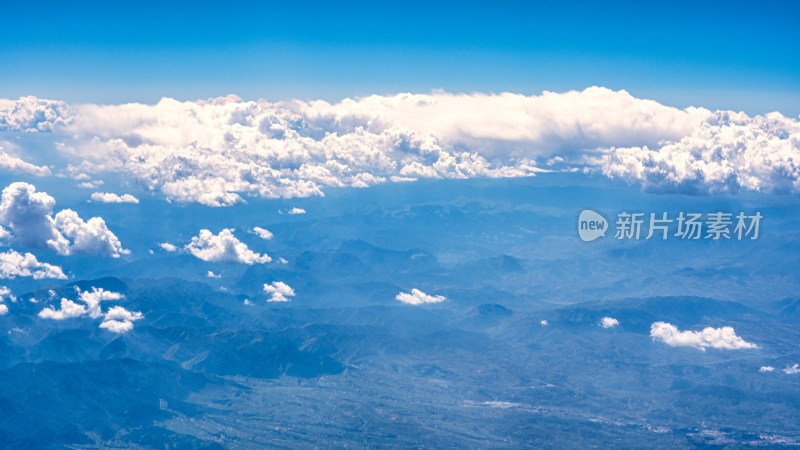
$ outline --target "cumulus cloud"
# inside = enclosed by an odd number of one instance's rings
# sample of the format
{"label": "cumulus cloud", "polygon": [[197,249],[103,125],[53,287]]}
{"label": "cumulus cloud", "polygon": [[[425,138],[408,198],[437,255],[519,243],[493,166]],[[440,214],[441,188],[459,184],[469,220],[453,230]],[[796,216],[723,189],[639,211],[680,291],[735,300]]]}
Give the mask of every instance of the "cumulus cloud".
{"label": "cumulus cloud", "polygon": [[65,298],[61,298],[60,309],[57,310],[52,307],[47,307],[39,312],[38,316],[42,318],[56,320],[61,320],[79,317],[85,315],[87,311],[85,306],[77,303]]}
{"label": "cumulus cloud", "polygon": [[549,325],[548,321],[543,319],[543,320],[540,321],[540,325],[544,326],[548,326]]}
{"label": "cumulus cloud", "polygon": [[52,132],[59,136],[60,150],[79,162],[68,169],[83,173],[120,172],[174,201],[226,206],[244,202],[244,196],[292,198],[323,194],[324,188],[336,186],[364,187],[387,182],[403,182],[423,178],[518,177],[542,172],[536,161],[544,161],[549,171],[582,168],[642,184],[647,190],[700,193],[733,192],[744,189],[772,192],[800,192],[800,121],[774,113],[757,116],[692,107],[681,109],[634,97],[627,92],[593,87],[584,90],[527,96],[514,94],[404,94],[347,99],[333,104],[323,101],[243,101],[235,96],[190,102],[163,99],[155,105],[75,105],[33,98],[0,101],[0,132]]}
{"label": "cumulus cloud", "polygon": [[762,366],[759,368],[759,372],[762,373],[767,373],[772,372],[776,369],[772,366]]}
{"label": "cumulus cloud", "polygon": [[173,252],[177,251],[178,247],[170,243],[169,243],[163,242],[165,243],[159,243],[158,245],[164,250],[168,252]]}
{"label": "cumulus cloud", "polygon": [[306,214],[306,212],[304,209],[296,207],[295,207],[288,211],[288,214],[293,215]]}
{"label": "cumulus cloud", "polygon": [[13,294],[9,287],[4,286],[0,286],[0,303],[4,302],[7,297],[11,302],[16,302],[17,299]]}
{"label": "cumulus cloud", "polygon": [[800,365],[796,363],[792,366],[787,366],[786,368],[782,369],[783,372],[790,375],[800,373]]}
{"label": "cumulus cloud", "polygon": [[250,265],[257,263],[263,263],[270,262],[271,258],[266,254],[259,254],[249,249],[247,245],[238,240],[233,234],[233,229],[224,229],[215,236],[210,230],[204,229],[200,231],[198,236],[193,237],[191,242],[185,247],[191,254],[200,259],[211,262],[221,262],[242,263]]}
{"label": "cumulus cloud", "polygon": [[63,210],[52,216],[56,200],[45,192],[37,192],[33,185],[22,182],[15,182],[6,187],[3,191],[0,203],[0,223],[11,228],[13,241],[25,246],[52,250],[62,255],[78,253],[116,257],[130,252],[123,248],[118,238],[107,227],[104,220],[98,216],[85,221],[79,217],[76,212],[69,209]]}
{"label": "cumulus cloud", "polygon": [[39,262],[33,254],[29,253],[21,254],[13,250],[8,251],[0,254],[0,278],[5,279],[20,277],[31,277],[35,279],[43,279],[47,278],[60,279],[65,279],[67,278],[60,267],[45,263]]}
{"label": "cumulus cloud", "polygon": [[8,313],[8,306],[4,304],[0,304],[0,316]]}
{"label": "cumulus cloud", "polygon": [[208,271],[207,273],[207,277],[210,278],[221,278],[221,276],[220,274],[216,274],[212,271]]}
{"label": "cumulus cloud", "polygon": [[615,327],[619,325],[619,321],[617,319],[610,317],[603,317],[600,322],[601,327],[606,328],[606,329]]}
{"label": "cumulus cloud", "polygon": [[42,309],[39,313],[39,317],[46,319],[59,320],[88,316],[93,319],[103,318],[99,326],[115,333],[123,333],[129,331],[133,328],[133,322],[143,318],[143,314],[139,312],[132,312],[121,306],[113,306],[103,313],[101,307],[101,302],[122,300],[124,296],[120,293],[105,290],[101,288],[92,288],[91,292],[78,290],[78,299],[82,304],[65,298],[61,298],[59,310],[51,306]]}
{"label": "cumulus cloud", "polygon": [[656,322],[651,325],[650,335],[655,341],[660,341],[671,346],[680,346],[693,347],[705,351],[706,348],[711,348],[732,350],[737,349],[752,349],[759,348],[755,344],[747,342],[736,334],[733,328],[728,326],[717,328],[707,327],[700,331],[679,331],[677,327],[669,323],[661,322]]}
{"label": "cumulus cloud", "polygon": [[418,289],[415,288],[409,293],[402,292],[396,295],[396,300],[409,304],[416,305],[444,302],[447,299],[443,296],[426,294]]}
{"label": "cumulus cloud", "polygon": [[274,234],[270,232],[270,231],[260,227],[254,227],[251,232],[257,235],[261,238],[267,240],[272,239]]}
{"label": "cumulus cloud", "polygon": [[263,288],[264,292],[270,295],[270,298],[266,301],[273,302],[285,302],[289,301],[288,297],[296,296],[294,290],[288,285],[280,281],[276,281],[270,284],[264,284]]}
{"label": "cumulus cloud", "polygon": [[120,195],[113,193],[108,193],[96,192],[91,194],[91,201],[99,203],[139,203],[139,200],[134,196],[130,194],[126,194]]}

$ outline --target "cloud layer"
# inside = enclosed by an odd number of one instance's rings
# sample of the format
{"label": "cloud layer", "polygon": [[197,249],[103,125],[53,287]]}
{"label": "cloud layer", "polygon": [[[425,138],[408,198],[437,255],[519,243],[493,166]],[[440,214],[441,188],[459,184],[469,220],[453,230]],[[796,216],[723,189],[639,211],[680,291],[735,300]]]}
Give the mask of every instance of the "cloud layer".
{"label": "cloud layer", "polygon": [[[448,94],[373,96],[331,104],[323,101],[243,101],[233,96],[186,103],[164,98],[156,104],[72,105],[29,97],[17,100],[0,100],[0,133],[52,132],[58,150],[77,162],[59,170],[65,174],[117,172],[174,201],[223,206],[244,202],[247,196],[288,197],[322,195],[324,188],[334,186],[363,187],[379,183],[427,178],[507,177],[527,176],[546,170],[584,169],[642,184],[648,190],[663,192],[717,193],[750,189],[769,192],[800,192],[800,122],[776,113],[751,117],[741,113],[694,108],[678,109],[599,86],[583,90],[530,96],[511,94]],[[6,165],[23,167],[18,161]]]}
{"label": "cloud layer", "polygon": [[755,344],[747,342],[736,334],[733,328],[728,326],[717,328],[707,327],[700,331],[679,331],[677,327],[669,323],[661,322],[656,322],[651,325],[650,335],[654,340],[659,341],[671,346],[678,346],[693,347],[705,351],[706,348],[711,348],[732,350],[737,349],[751,349],[758,348]]}

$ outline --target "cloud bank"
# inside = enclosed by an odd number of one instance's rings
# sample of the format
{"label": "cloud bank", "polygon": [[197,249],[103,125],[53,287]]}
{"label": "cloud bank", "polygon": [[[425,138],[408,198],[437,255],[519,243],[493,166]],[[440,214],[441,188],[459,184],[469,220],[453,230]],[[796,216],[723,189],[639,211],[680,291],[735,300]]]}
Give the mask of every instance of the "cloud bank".
{"label": "cloud bank", "polygon": [[733,328],[728,326],[719,328],[707,327],[700,331],[679,331],[677,327],[669,323],[661,322],[656,322],[651,325],[650,335],[654,340],[659,341],[671,346],[676,346],[693,347],[705,351],[706,348],[711,348],[732,350],[739,349],[753,349],[758,348],[755,344],[747,342],[736,334]]}
{"label": "cloud bank", "polygon": [[769,192],[800,192],[800,121],[775,113],[750,117],[743,113],[691,107],[680,109],[633,97],[627,92],[594,87],[585,90],[527,96],[515,94],[403,94],[349,99],[333,104],[323,101],[244,101],[234,96],[185,103],[166,98],[155,104],[73,105],[28,97],[17,100],[0,100],[0,136],[17,133],[53,133],[56,149],[77,162],[59,170],[66,175],[118,173],[177,202],[195,202],[213,206],[226,206],[244,202],[248,196],[289,198],[322,195],[325,188],[336,186],[364,187],[380,183],[429,178],[508,177],[528,176],[547,170],[583,169],[642,184],[646,190],[661,192],[718,193],[748,189]]}

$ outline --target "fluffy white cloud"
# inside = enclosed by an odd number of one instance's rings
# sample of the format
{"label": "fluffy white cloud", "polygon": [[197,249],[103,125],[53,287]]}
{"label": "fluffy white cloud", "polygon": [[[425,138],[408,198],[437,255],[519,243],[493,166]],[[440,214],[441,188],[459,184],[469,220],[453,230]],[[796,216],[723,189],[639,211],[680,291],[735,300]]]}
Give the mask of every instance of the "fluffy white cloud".
{"label": "fluffy white cloud", "polygon": [[95,288],[93,287],[91,291],[81,291],[78,298],[86,304],[86,312],[93,318],[98,318],[102,316],[100,304],[103,301],[117,301],[125,297],[120,293],[105,290],[101,288]]}
{"label": "fluffy white cloud", "polygon": [[726,349],[730,350],[737,349],[751,349],[758,348],[755,344],[747,342],[736,334],[733,328],[728,326],[717,328],[707,327],[700,331],[679,331],[677,327],[669,323],[661,322],[656,322],[651,325],[650,335],[654,340],[663,342],[671,346],[684,346],[693,347],[705,351],[706,348]]}
{"label": "fluffy white cloud", "polygon": [[800,365],[796,363],[792,366],[787,366],[786,368],[782,369],[783,372],[790,375],[800,373]]}
{"label": "fluffy white cloud", "polygon": [[763,366],[759,368],[759,372],[762,373],[767,373],[772,372],[776,369],[772,366]]}
{"label": "fluffy white cloud", "polygon": [[153,105],[71,105],[29,97],[18,100],[0,100],[0,132],[53,132],[59,136],[59,149],[78,163],[67,170],[76,173],[121,172],[150,189],[163,192],[169,200],[224,206],[244,202],[244,196],[285,197],[320,195],[327,186],[363,186],[428,178],[515,177],[542,172],[534,161],[543,159],[551,170],[583,168],[641,183],[649,190],[692,192],[734,192],[739,189],[800,192],[800,121],[775,113],[750,117],[742,113],[694,108],[678,109],[601,87],[592,87],[584,90],[528,96],[513,94],[449,94],[373,96],[331,104],[323,101],[245,102],[233,96],[193,102],[164,99]]}
{"label": "fluffy white cloud", "polygon": [[296,207],[295,207],[288,211],[288,214],[293,215],[306,214],[306,212],[304,209]]}
{"label": "fluffy white cloud", "polygon": [[138,312],[133,312],[129,311],[123,307],[119,306],[114,306],[109,309],[106,313],[104,317],[105,321],[111,320],[128,321],[134,321],[142,319],[143,317],[142,313]]}
{"label": "fluffy white cloud", "polygon": [[540,325],[544,326],[548,326],[549,325],[548,321],[543,319],[543,320],[540,321]]}
{"label": "fluffy white cloud", "polygon": [[74,302],[63,297],[60,304],[62,306],[57,310],[52,307],[47,307],[39,312],[39,317],[47,319],[60,320],[79,317],[84,315],[87,313],[86,306]]}
{"label": "fluffy white cloud", "polygon": [[121,242],[107,227],[104,220],[99,217],[94,217],[84,222],[76,212],[66,208],[55,215],[55,225],[66,237],[73,240],[70,251],[91,255],[104,255],[116,258],[124,254],[130,254],[129,250],[123,248]]}
{"label": "fluffy white cloud", "polygon": [[615,327],[619,325],[619,321],[617,319],[610,317],[603,317],[600,322],[601,327],[606,328],[606,329]]}
{"label": "fluffy white cloud", "polygon": [[16,298],[8,287],[4,286],[0,286],[0,303],[4,302],[4,301],[7,297],[10,301],[15,302],[16,302]]}
{"label": "fluffy white cloud", "polygon": [[16,100],[0,99],[0,130],[6,130],[28,132],[52,131],[55,125],[68,123],[70,115],[70,109],[64,102],[40,99],[29,95]]}
{"label": "fluffy white cloud", "polygon": [[257,263],[263,263],[270,262],[271,258],[266,254],[259,254],[250,250],[247,245],[238,240],[233,234],[233,229],[224,229],[215,236],[210,230],[204,229],[200,231],[198,236],[193,237],[191,242],[185,247],[191,254],[200,259],[211,262],[223,262],[242,263],[250,265]]}
{"label": "fluffy white cloud", "polygon": [[208,271],[206,276],[209,278],[221,278],[221,276],[220,274],[216,274],[212,271]]}
{"label": "fluffy white cloud", "polygon": [[17,173],[24,173],[39,176],[44,176],[51,175],[51,172],[49,168],[44,166],[37,166],[27,162],[16,156],[9,154],[4,151],[4,147],[0,144],[0,169],[8,170]]}
{"label": "fluffy white cloud", "polygon": [[4,304],[0,304],[0,315],[4,315],[8,313],[8,306]]}
{"label": "fluffy white cloud", "polygon": [[47,278],[60,279],[65,279],[67,278],[60,267],[45,263],[39,262],[33,254],[29,253],[21,254],[13,250],[8,251],[0,254],[0,278],[5,279],[20,277],[31,277],[35,279],[43,279]]}
{"label": "fluffy white cloud", "polygon": [[96,192],[91,194],[91,201],[99,203],[139,203],[139,200],[134,196],[130,194],[126,194],[120,195],[113,193],[106,193]]}
{"label": "fluffy white cloud", "polygon": [[269,302],[285,302],[289,301],[288,297],[292,297],[296,295],[294,291],[289,285],[279,281],[277,281],[270,284],[264,284],[263,288],[264,292],[270,295]]}
{"label": "fluffy white cloud", "polygon": [[164,250],[168,252],[173,252],[177,251],[178,247],[174,245],[169,243],[163,242],[165,243],[159,243],[158,245]]}
{"label": "fluffy white cloud", "polygon": [[98,216],[85,221],[79,217],[77,213],[69,209],[63,210],[52,216],[56,200],[44,192],[37,192],[33,185],[22,182],[15,182],[4,188],[0,205],[0,223],[9,226],[13,232],[13,241],[29,247],[51,249],[62,255],[78,253],[116,257],[130,252],[123,248],[119,240],[107,227],[104,220]]}
{"label": "fluffy white cloud", "polygon": [[119,334],[127,332],[133,329],[133,322],[124,320],[104,320],[98,327],[106,329],[109,331]]}
{"label": "fluffy white cloud", "polygon": [[251,232],[257,235],[261,238],[267,240],[272,239],[274,234],[270,232],[270,231],[260,227],[254,227]]}
{"label": "fluffy white cloud", "polygon": [[417,305],[442,302],[446,300],[445,296],[433,295],[429,295],[415,288],[409,293],[402,292],[396,295],[396,300],[409,304]]}

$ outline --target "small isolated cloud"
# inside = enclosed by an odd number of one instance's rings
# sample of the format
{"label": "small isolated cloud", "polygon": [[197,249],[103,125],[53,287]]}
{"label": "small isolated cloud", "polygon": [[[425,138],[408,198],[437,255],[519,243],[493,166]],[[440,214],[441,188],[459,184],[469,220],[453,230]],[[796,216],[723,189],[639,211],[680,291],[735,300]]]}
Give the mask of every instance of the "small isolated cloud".
{"label": "small isolated cloud", "polygon": [[174,245],[169,243],[164,242],[158,244],[162,249],[168,252],[173,252],[177,251],[178,247]]}
{"label": "small isolated cloud", "polygon": [[63,297],[60,304],[61,308],[57,310],[52,307],[47,307],[39,312],[38,316],[42,318],[56,320],[61,320],[79,317],[85,315],[87,311],[85,306],[74,302]]}
{"label": "small isolated cloud", "polygon": [[759,372],[762,373],[767,373],[775,371],[775,368],[771,366],[762,366],[759,368]]}
{"label": "small isolated cloud", "polygon": [[33,254],[29,253],[21,254],[13,250],[10,250],[4,253],[0,253],[0,278],[5,279],[20,277],[31,277],[35,279],[43,279],[47,278],[60,279],[65,279],[67,278],[60,267],[45,263],[39,262]]}
{"label": "small isolated cloud", "polygon": [[216,274],[212,271],[208,271],[206,276],[209,278],[221,278],[221,274]]}
{"label": "small isolated cloud", "polygon": [[796,363],[792,366],[788,366],[781,370],[785,373],[791,375],[800,373],[800,365]]}
{"label": "small isolated cloud", "polygon": [[270,231],[260,227],[254,227],[251,232],[257,235],[261,238],[267,240],[269,240],[273,238],[273,233],[270,232]]}
{"label": "small isolated cloud", "polygon": [[306,210],[299,208],[295,207],[288,211],[288,215],[289,214],[293,215],[306,214]]}
{"label": "small isolated cloud", "polygon": [[13,234],[12,241],[28,247],[52,250],[62,255],[78,253],[116,257],[130,252],[123,248],[119,240],[107,227],[104,220],[98,216],[85,221],[79,217],[76,212],[69,209],[62,210],[53,216],[55,199],[44,192],[37,192],[33,185],[21,181],[11,184],[3,190],[0,205],[0,224],[10,227]]}
{"label": "small isolated cloud", "polygon": [[4,304],[0,304],[0,315],[4,315],[8,313],[8,306]]}
{"label": "small isolated cloud", "polygon": [[615,327],[619,325],[619,321],[617,319],[610,317],[603,317],[600,322],[601,327],[606,328],[606,329]]}
{"label": "small isolated cloud", "polygon": [[288,264],[288,262],[285,258],[281,257],[277,260],[282,264]]}
{"label": "small isolated cloud", "polygon": [[131,194],[126,194],[120,195],[113,193],[106,193],[96,192],[91,195],[91,201],[98,203],[139,203],[139,200]]}
{"label": "small isolated cloud", "polygon": [[264,284],[263,288],[264,292],[271,295],[267,301],[272,302],[285,302],[289,301],[288,297],[292,297],[295,296],[295,292],[290,286],[285,283],[278,281],[268,284]]}
{"label": "small isolated cloud", "polygon": [[669,323],[661,322],[656,322],[651,325],[650,335],[655,341],[660,341],[671,346],[680,346],[693,347],[705,351],[706,348],[711,348],[732,350],[737,349],[752,349],[759,348],[755,344],[747,342],[743,339],[735,334],[733,327],[728,326],[717,328],[709,327],[705,328],[701,331],[679,331],[677,327]]}
{"label": "small isolated cloud", "polygon": [[444,302],[447,299],[443,296],[433,295],[429,295],[417,289],[412,289],[411,293],[402,292],[396,295],[396,300],[409,304],[416,305]]}
{"label": "small isolated cloud", "polygon": [[13,294],[9,287],[4,286],[0,286],[0,303],[4,302],[7,297],[11,302],[16,302],[17,299]]}
{"label": "small isolated cloud", "polygon": [[540,323],[540,325],[545,326],[549,325],[548,321],[546,320],[541,320]]}
{"label": "small isolated cloud", "polygon": [[107,330],[114,333],[121,334],[129,331],[133,328],[133,324],[131,321],[117,320],[105,320],[98,326]]}
{"label": "small isolated cloud", "polygon": [[215,236],[210,230],[204,229],[200,231],[198,236],[193,237],[191,243],[185,246],[186,250],[196,257],[205,261],[212,262],[219,262],[242,263],[250,265],[257,263],[263,263],[270,262],[271,258],[266,254],[259,254],[250,250],[247,245],[238,240],[233,234],[233,229],[224,229]]}

